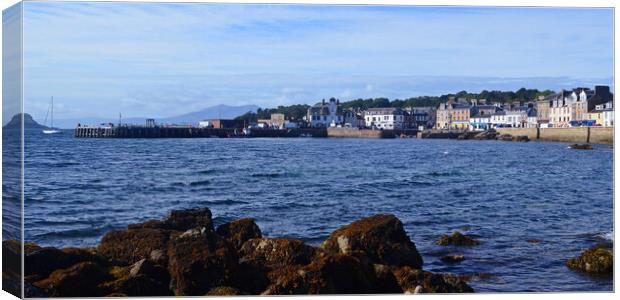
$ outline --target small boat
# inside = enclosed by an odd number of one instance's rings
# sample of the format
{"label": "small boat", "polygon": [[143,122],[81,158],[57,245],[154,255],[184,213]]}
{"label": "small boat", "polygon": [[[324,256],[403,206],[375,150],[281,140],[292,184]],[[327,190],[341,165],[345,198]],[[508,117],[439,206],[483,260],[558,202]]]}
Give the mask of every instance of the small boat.
{"label": "small boat", "polygon": [[587,150],[593,150],[593,149],[592,145],[586,144],[573,144],[568,147],[572,149]]}
{"label": "small boat", "polygon": [[[46,127],[47,123],[47,117],[49,113],[51,116],[51,123],[49,129],[44,129],[42,132],[45,134],[57,134],[62,132],[58,129],[53,127],[53,97],[52,95],[49,108],[44,121],[44,124]],[[51,115],[50,113],[51,110]]]}

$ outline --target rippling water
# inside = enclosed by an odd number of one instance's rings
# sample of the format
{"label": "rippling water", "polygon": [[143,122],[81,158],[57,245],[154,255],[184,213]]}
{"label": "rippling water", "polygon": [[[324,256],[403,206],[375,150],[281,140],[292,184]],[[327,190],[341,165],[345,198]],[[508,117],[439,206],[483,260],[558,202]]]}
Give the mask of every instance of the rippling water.
{"label": "rippling water", "polygon": [[[613,279],[588,277],[566,269],[564,262],[584,249],[602,241],[613,229],[613,151],[609,146],[599,145],[592,151],[573,151],[563,143],[432,140],[402,139],[387,140],[331,139],[74,139],[70,130],[59,136],[45,136],[37,131],[27,133],[26,141],[25,230],[26,240],[53,246],[80,246],[95,245],[106,231],[149,219],[163,217],[172,209],[208,206],[212,210],[217,224],[243,217],[254,217],[266,236],[298,238],[317,245],[337,228],[359,218],[378,213],[392,213],[402,220],[408,233],[421,252],[427,270],[460,274],[482,273],[470,283],[478,292],[507,291],[613,290]],[[461,249],[441,247],[434,244],[441,234],[456,230],[477,236],[482,242],[480,246]],[[464,254],[467,258],[463,263],[452,265],[441,262],[440,257],[447,254]]]}

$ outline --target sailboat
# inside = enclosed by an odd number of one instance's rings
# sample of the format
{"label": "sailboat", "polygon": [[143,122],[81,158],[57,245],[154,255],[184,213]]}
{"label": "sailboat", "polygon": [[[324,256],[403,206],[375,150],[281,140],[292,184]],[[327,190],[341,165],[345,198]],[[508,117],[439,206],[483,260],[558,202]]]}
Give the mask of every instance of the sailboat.
{"label": "sailboat", "polygon": [[[51,124],[49,128],[50,129],[44,129],[43,132],[45,134],[56,134],[61,133],[61,131],[53,127],[53,97],[52,95],[50,103],[50,107],[48,109],[48,113],[45,118],[44,123],[45,126],[47,123],[47,117],[48,115],[49,113],[51,116]],[[51,110],[51,114],[50,113]]]}

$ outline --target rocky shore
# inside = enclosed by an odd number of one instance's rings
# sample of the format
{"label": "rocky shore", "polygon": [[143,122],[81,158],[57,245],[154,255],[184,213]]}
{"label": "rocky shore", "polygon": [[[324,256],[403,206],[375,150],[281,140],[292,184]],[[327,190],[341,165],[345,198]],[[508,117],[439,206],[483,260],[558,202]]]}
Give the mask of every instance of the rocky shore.
{"label": "rocky shore", "polygon": [[[214,228],[210,209],[204,208],[171,212],[165,220],[151,220],[143,223],[130,225],[125,229],[109,231],[95,248],[63,248],[42,247],[29,243],[25,249],[25,285],[26,297],[53,297],[146,296],[259,295],[414,293],[456,293],[473,292],[472,288],[459,277],[449,274],[436,274],[423,270],[423,260],[415,245],[405,233],[402,222],[393,215],[376,215],[353,222],[336,230],[318,247],[309,246],[301,240],[264,237],[253,219],[246,218],[230,222]],[[19,261],[18,242],[3,241],[4,261]],[[11,278],[11,272],[3,272],[3,283],[8,284],[18,282],[18,277]]]}

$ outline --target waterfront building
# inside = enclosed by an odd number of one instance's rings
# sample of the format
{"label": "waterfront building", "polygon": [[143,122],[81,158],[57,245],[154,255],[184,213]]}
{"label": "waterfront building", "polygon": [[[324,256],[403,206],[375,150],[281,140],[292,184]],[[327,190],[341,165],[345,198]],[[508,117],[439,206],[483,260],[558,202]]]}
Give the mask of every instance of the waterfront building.
{"label": "waterfront building", "polygon": [[316,104],[316,105],[309,108],[308,109],[306,117],[306,120],[310,127],[328,127],[333,126],[342,125],[344,119],[343,114],[342,108],[340,106],[339,100],[332,98],[327,102],[323,99],[321,103]]}
{"label": "waterfront building", "polygon": [[364,113],[364,119],[366,127],[380,129],[403,129],[405,124],[404,113],[402,109],[398,108],[391,108],[371,108],[367,109]]}
{"label": "waterfront building", "polygon": [[590,120],[595,120],[597,125],[604,126],[614,126],[614,119],[613,100],[602,104],[597,105],[594,110],[588,113],[592,119]]}
{"label": "waterfront building", "polygon": [[199,121],[198,127],[201,128],[206,128],[227,129],[243,129],[245,126],[245,121],[243,120],[218,119],[217,119],[209,119],[205,120]]}
{"label": "waterfront building", "polygon": [[474,115],[470,117],[470,130],[478,131],[481,130],[487,130],[491,128],[491,116],[494,114],[484,114],[480,112],[479,112]]}
{"label": "waterfront building", "polygon": [[587,88],[576,88],[571,91],[563,90],[560,92],[549,96],[545,99],[550,101],[549,116],[549,123],[556,127],[568,127],[572,124],[581,123],[580,121],[588,121],[589,113],[596,108],[596,106],[613,100],[613,95],[610,91],[609,86],[595,86],[594,91]]}
{"label": "waterfront building", "polygon": [[285,125],[288,121],[285,120],[285,115],[281,113],[275,113],[271,114],[270,119],[258,119],[257,122],[259,124],[264,124],[263,127],[281,129],[285,127]]}
{"label": "waterfront building", "polygon": [[452,104],[448,103],[440,103],[440,104],[436,112],[436,117],[435,128],[440,129],[445,129],[449,128],[449,125],[451,121],[449,108],[447,107]]}
{"label": "waterfront building", "polygon": [[359,112],[352,109],[347,109],[343,110],[343,120],[344,120],[342,125],[345,127],[358,128],[363,128],[364,126],[364,119]]}
{"label": "waterfront building", "polygon": [[502,110],[499,111],[491,115],[490,122],[491,129],[492,128],[497,128],[506,127],[506,112]]}
{"label": "waterfront building", "polygon": [[536,101],[537,120],[539,124],[548,124],[549,122],[549,114],[550,106],[551,101],[545,98],[548,98],[544,96],[540,96],[538,101]]}
{"label": "waterfront building", "polygon": [[436,124],[437,112],[437,108],[430,106],[426,106],[422,107],[408,107],[404,108],[405,116],[405,128],[417,128],[422,125],[425,128],[432,128]]}
{"label": "waterfront building", "polygon": [[466,102],[457,102],[452,104],[450,128],[457,129],[469,129],[469,120],[471,115],[476,112],[471,104]]}

